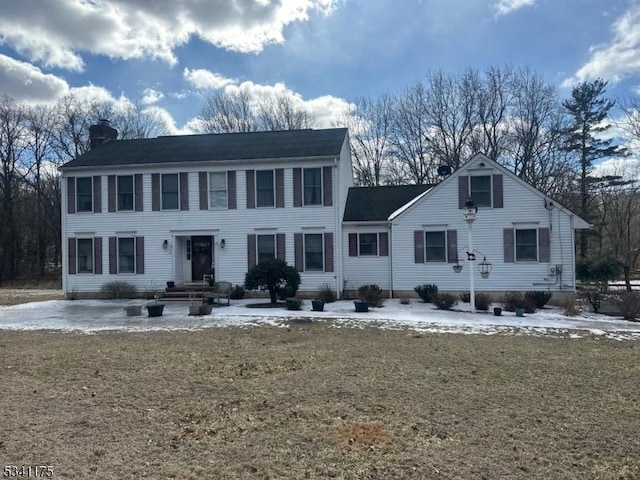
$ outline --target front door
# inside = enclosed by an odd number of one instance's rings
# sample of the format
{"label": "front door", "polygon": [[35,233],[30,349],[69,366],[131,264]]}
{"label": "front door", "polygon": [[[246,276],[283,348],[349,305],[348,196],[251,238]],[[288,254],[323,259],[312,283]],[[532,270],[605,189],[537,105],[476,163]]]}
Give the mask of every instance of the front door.
{"label": "front door", "polygon": [[192,266],[192,281],[197,282],[202,281],[205,274],[213,274],[212,248],[213,244],[211,236],[195,236],[191,238],[192,258],[191,264]]}

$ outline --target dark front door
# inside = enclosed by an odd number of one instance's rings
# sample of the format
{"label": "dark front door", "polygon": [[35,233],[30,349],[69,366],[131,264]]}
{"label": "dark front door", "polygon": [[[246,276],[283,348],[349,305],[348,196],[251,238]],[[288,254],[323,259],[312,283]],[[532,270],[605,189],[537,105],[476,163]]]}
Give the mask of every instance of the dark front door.
{"label": "dark front door", "polygon": [[191,242],[192,240],[192,281],[202,281],[204,275],[213,273],[212,270],[212,236],[193,236]]}

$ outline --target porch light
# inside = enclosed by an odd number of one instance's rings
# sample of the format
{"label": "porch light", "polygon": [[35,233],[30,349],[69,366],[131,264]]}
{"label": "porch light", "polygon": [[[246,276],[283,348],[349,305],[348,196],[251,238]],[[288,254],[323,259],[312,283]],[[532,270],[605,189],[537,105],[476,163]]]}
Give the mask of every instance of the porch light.
{"label": "porch light", "polygon": [[483,261],[478,264],[479,272],[480,270],[481,277],[485,279],[488,278],[490,273],[492,269],[492,264],[487,262],[486,257],[484,257]]}
{"label": "porch light", "polygon": [[162,248],[166,250],[167,248],[168,250],[168,244],[169,246],[168,240],[165,239],[162,244]]}
{"label": "porch light", "polygon": [[226,244],[226,240],[225,239],[221,239],[220,244],[220,248],[223,249],[224,249]]}

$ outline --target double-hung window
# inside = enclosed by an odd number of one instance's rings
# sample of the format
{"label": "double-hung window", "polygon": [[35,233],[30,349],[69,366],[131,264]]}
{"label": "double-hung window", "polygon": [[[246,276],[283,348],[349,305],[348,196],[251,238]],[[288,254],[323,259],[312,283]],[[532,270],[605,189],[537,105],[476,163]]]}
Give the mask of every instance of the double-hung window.
{"label": "double-hung window", "polygon": [[92,184],[93,180],[92,177],[78,177],[76,180],[76,186],[77,212],[93,212],[93,191]]}
{"label": "double-hung window", "polygon": [[359,239],[359,243],[358,241],[359,248],[358,252],[360,256],[378,256],[378,233],[361,233],[358,235]]}
{"label": "double-hung window", "polygon": [[228,204],[227,181],[227,176],[226,172],[213,172],[209,174],[209,204],[210,208],[227,208]]}
{"label": "double-hung window", "polygon": [[118,252],[118,273],[135,273],[135,238],[131,237],[127,237],[123,238],[118,238],[117,250]]}
{"label": "double-hung window", "polygon": [[425,262],[447,262],[447,256],[446,231],[427,231],[425,234]]}
{"label": "double-hung window", "polygon": [[255,181],[256,185],[256,207],[275,207],[275,195],[274,174],[273,170],[255,171],[256,179]]}
{"label": "double-hung window", "polygon": [[175,174],[162,174],[161,179],[161,192],[162,210],[179,210],[179,177],[177,173]]}
{"label": "double-hung window", "polygon": [[77,273],[94,273],[94,268],[93,261],[94,257],[93,246],[93,238],[77,238]]}
{"label": "double-hung window", "polygon": [[482,176],[469,176],[469,190],[471,199],[472,199],[477,207],[492,207],[492,189],[491,176],[487,175]]}
{"label": "double-hung window", "polygon": [[259,263],[276,258],[276,250],[275,235],[268,234],[266,235],[257,235],[256,242],[257,240],[257,262]]}
{"label": "double-hung window", "polygon": [[303,178],[304,206],[312,205],[322,205],[322,169],[318,167],[318,168],[304,168]]}
{"label": "double-hung window", "polygon": [[515,261],[538,261],[538,244],[537,229],[515,229]]}
{"label": "double-hung window", "polygon": [[319,233],[320,234],[304,234],[304,271],[324,271],[324,261],[323,234]]}
{"label": "double-hung window", "polygon": [[133,211],[134,207],[134,179],[133,175],[117,176],[117,211]]}

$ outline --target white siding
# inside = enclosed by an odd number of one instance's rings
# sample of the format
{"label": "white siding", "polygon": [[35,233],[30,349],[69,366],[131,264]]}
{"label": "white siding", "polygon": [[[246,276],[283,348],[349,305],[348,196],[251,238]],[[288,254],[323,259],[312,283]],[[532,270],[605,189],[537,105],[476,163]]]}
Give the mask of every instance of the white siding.
{"label": "white siding", "polygon": [[354,290],[363,285],[376,284],[386,290],[390,288],[391,252],[386,256],[349,256],[349,233],[371,233],[390,232],[386,224],[380,225],[354,226],[349,226],[345,227],[342,235],[344,272],[346,283],[345,288],[348,290]]}

